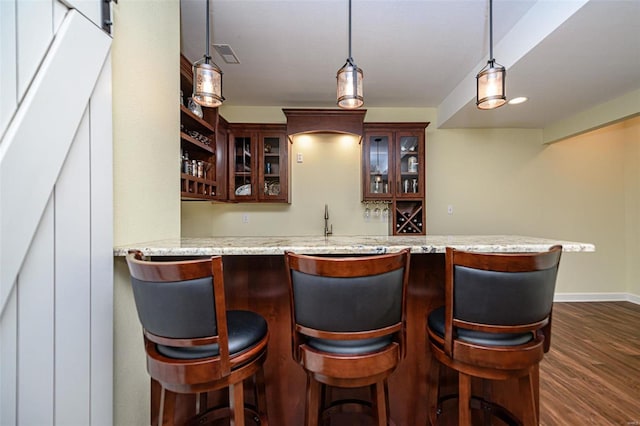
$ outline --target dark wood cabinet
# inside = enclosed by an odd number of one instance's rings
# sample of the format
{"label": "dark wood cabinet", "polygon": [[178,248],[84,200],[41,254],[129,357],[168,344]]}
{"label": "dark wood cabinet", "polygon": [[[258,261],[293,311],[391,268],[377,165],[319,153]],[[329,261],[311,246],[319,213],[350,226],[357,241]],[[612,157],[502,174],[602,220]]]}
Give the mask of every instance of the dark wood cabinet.
{"label": "dark wood cabinet", "polygon": [[191,65],[185,57],[181,55],[180,62],[180,84],[182,96],[180,98],[180,144],[181,148],[180,175],[181,199],[186,200],[226,200],[226,186],[224,162],[226,147],[226,143],[219,143],[226,140],[226,135],[219,131],[219,117],[217,108],[202,108],[202,117],[198,116],[187,107],[189,97],[192,91],[192,82]]}
{"label": "dark wood cabinet", "polygon": [[409,234],[426,234],[425,219],[425,129],[429,123],[425,122],[412,123],[365,123],[362,152],[362,185],[364,202],[389,202],[392,215],[391,230],[392,235]]}
{"label": "dark wood cabinet", "polygon": [[239,202],[266,202],[289,203],[289,152],[286,134],[286,124],[231,124],[229,128],[228,147],[229,158],[228,167],[228,200]]}

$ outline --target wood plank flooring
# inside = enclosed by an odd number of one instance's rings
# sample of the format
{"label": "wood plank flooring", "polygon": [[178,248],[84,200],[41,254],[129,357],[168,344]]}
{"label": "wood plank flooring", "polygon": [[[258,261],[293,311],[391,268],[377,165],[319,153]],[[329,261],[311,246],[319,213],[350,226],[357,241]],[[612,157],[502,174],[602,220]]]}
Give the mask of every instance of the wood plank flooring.
{"label": "wood plank flooring", "polygon": [[[629,302],[575,302],[571,303],[555,303],[554,308],[551,349],[545,356],[540,366],[540,426],[582,426],[586,425],[609,426],[640,426],[640,306]],[[372,424],[370,418],[345,414],[332,418],[331,425],[359,426]],[[438,426],[457,425],[455,408],[439,419]],[[501,421],[495,420],[493,425],[504,425]],[[421,424],[397,425],[398,426],[423,426]],[[415,401],[417,405],[425,401]]]}
{"label": "wood plank flooring", "polygon": [[548,426],[557,425],[640,425],[640,306],[629,302],[575,302],[571,303],[555,303],[554,308],[551,348],[540,365],[540,424]]}

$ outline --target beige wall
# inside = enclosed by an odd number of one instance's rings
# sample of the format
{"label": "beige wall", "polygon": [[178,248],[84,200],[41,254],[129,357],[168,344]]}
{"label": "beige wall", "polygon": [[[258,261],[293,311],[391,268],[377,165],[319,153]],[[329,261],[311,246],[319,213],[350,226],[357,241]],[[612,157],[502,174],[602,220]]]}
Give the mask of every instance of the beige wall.
{"label": "beige wall", "polygon": [[543,136],[543,142],[548,143],[557,141],[593,130],[609,124],[631,118],[640,115],[640,89],[633,91],[603,103],[591,107],[579,113],[556,122],[544,129]]}
{"label": "beige wall", "polygon": [[[160,1],[121,1],[114,5],[113,80],[114,186],[114,241],[116,245],[161,238],[178,237],[180,233],[179,168],[179,111],[177,107],[179,88],[179,0],[164,0]],[[140,328],[130,288],[128,271],[122,258],[115,258],[114,279],[114,425],[138,425],[149,424],[149,382]]]}
{"label": "beige wall", "polygon": [[625,147],[625,165],[624,163],[626,189],[625,196],[625,201],[626,215],[625,219],[626,243],[626,276],[628,285],[627,290],[630,293],[637,296],[637,302],[640,303],[640,262],[637,260],[640,259],[640,142],[640,117],[630,120],[622,124],[624,133],[623,135]]}
{"label": "beige wall", "polygon": [[[626,216],[626,196],[630,194],[624,169],[634,166],[625,162],[626,144],[639,146],[640,140],[631,141],[625,138],[624,124],[619,124],[550,145],[539,145],[540,132],[533,130],[452,130],[435,132],[428,145],[428,229],[435,234],[521,234],[595,243],[598,250],[594,253],[564,254],[557,289],[558,293],[622,293],[628,291],[628,277],[625,272]],[[445,210],[448,204],[454,205],[454,215],[448,216]]]}
{"label": "beige wall", "polygon": [[[559,293],[638,293],[638,267],[631,256],[638,251],[638,179],[640,140],[638,132],[640,118],[635,118],[549,145],[542,144],[542,131],[522,129],[471,129],[443,130],[427,127],[427,231],[431,234],[519,234],[596,243],[597,253],[565,254],[557,289]],[[184,236],[253,235],[322,235],[322,207],[328,201],[335,235],[385,235],[388,229],[386,224],[365,222],[360,202],[359,153],[339,151],[329,146],[340,146],[339,136],[325,135],[307,138],[307,144],[293,142],[292,157],[302,151],[306,162],[292,165],[293,192],[291,205],[182,203],[182,228]],[[433,109],[373,109],[367,112],[366,121],[401,121],[433,121]],[[280,108],[248,108],[244,116],[238,107],[227,112],[230,121],[251,122],[253,113],[266,120],[280,121]],[[249,224],[242,224],[242,214],[249,214]],[[447,205],[452,205],[454,213],[447,215]]]}

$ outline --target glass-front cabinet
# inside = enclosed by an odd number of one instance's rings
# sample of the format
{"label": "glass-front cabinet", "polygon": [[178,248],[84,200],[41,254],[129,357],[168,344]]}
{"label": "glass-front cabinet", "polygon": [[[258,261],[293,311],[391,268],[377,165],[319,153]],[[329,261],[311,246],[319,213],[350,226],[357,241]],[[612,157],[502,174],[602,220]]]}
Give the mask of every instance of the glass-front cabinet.
{"label": "glass-front cabinet", "polygon": [[288,146],[286,142],[286,125],[277,125],[231,124],[230,128],[229,141],[229,200],[240,202],[244,201],[265,202],[289,202],[288,153]]}
{"label": "glass-front cabinet", "polygon": [[429,123],[423,122],[413,123],[365,123],[362,153],[363,166],[362,187],[364,204],[382,202],[390,204],[392,222],[390,226],[392,235],[407,234],[425,234],[425,151],[425,129]]}
{"label": "glass-front cabinet", "polygon": [[392,163],[393,153],[391,145],[393,134],[390,132],[377,132],[372,134],[367,134],[363,145],[364,155],[363,181],[364,191],[364,199],[368,200],[389,199],[394,186],[395,176],[394,178]]}
{"label": "glass-front cabinet", "polygon": [[229,168],[231,172],[229,179],[230,184],[229,191],[229,198],[234,200],[251,199],[255,198],[256,192],[254,175],[256,170],[255,161],[256,143],[252,139],[251,134],[241,134],[232,133],[230,144],[230,161]]}
{"label": "glass-front cabinet", "polygon": [[259,179],[259,198],[264,201],[281,201],[288,202],[288,184],[287,179],[288,173],[287,154],[288,152],[286,138],[284,134],[280,132],[272,133],[260,133],[258,139],[259,149],[261,152],[262,159],[258,173]]}
{"label": "glass-front cabinet", "polygon": [[400,198],[413,198],[417,197],[424,198],[424,144],[422,140],[424,133],[421,135],[415,132],[398,132],[396,135],[395,156],[396,160],[396,196]]}

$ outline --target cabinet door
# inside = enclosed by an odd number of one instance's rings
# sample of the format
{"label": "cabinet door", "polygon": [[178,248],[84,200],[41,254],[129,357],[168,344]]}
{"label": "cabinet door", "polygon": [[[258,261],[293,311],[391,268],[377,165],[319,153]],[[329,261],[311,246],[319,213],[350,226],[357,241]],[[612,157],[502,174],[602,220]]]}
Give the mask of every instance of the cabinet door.
{"label": "cabinet door", "polygon": [[259,201],[275,202],[288,202],[288,146],[286,142],[286,134],[279,132],[265,132],[259,134],[258,141],[258,151],[261,159],[258,170],[258,197]]}
{"label": "cabinet door", "polygon": [[243,201],[257,200],[256,181],[256,147],[255,136],[250,133],[232,133],[230,137],[229,154],[229,191],[228,195],[230,200]]}
{"label": "cabinet door", "polygon": [[395,193],[397,198],[424,198],[424,140],[421,132],[402,132],[396,132],[395,137],[396,178]]}
{"label": "cabinet door", "polygon": [[393,151],[392,147],[393,143],[393,134],[390,132],[377,132],[373,133],[366,133],[363,143],[363,200],[369,200],[390,199],[395,185]]}

